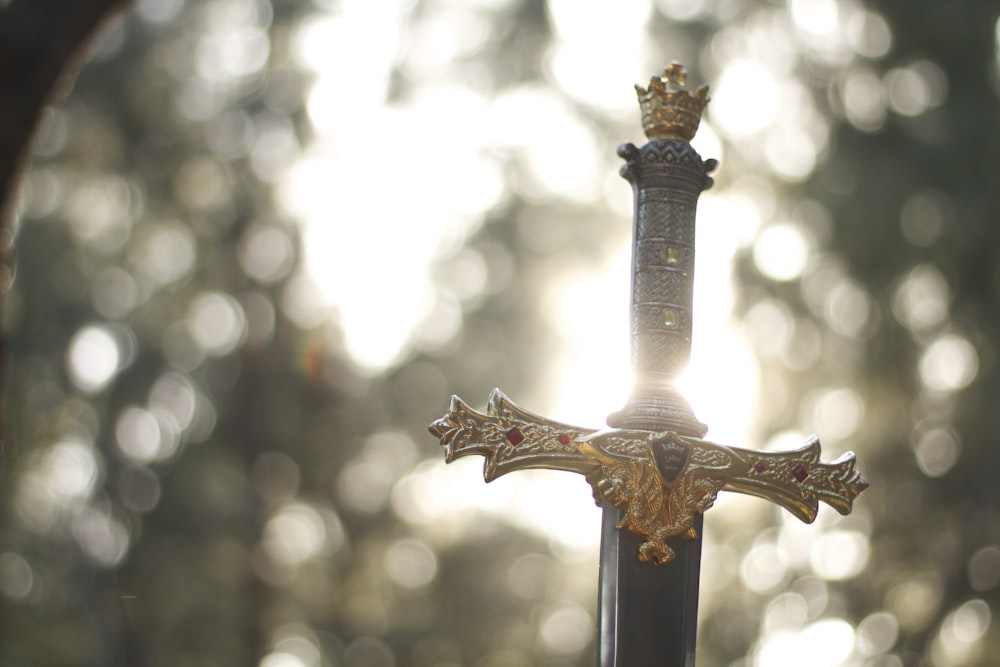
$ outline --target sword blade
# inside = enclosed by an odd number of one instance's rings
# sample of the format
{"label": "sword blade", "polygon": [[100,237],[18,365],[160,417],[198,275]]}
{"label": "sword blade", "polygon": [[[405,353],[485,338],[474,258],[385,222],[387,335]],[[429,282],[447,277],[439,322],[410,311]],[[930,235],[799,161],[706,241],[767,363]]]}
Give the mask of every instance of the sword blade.
{"label": "sword blade", "polygon": [[[676,554],[676,559],[664,568],[640,562],[635,556],[643,539],[631,532],[618,530],[619,510],[608,506],[603,514],[599,597],[598,660],[599,667],[694,667],[695,660],[701,545],[700,539],[690,541],[679,539],[670,543]],[[703,516],[698,514],[694,527],[701,534]]]}

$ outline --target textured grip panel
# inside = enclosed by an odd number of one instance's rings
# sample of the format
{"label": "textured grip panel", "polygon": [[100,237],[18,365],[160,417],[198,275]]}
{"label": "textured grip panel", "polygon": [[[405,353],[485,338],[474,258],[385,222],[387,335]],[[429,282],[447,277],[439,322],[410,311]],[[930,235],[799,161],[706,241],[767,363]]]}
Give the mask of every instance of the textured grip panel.
{"label": "textured grip panel", "polygon": [[681,373],[689,361],[692,324],[693,280],[696,206],[699,193],[710,184],[705,163],[688,143],[680,141],[656,141],[648,144],[631,156],[622,174],[633,184],[635,198],[632,309],[632,372],[639,378],[671,380]]}
{"label": "textured grip panel", "polygon": [[640,149],[631,144],[622,145],[618,153],[627,161],[620,173],[632,183],[634,195],[634,238],[632,264],[631,361],[634,383],[629,402],[623,410],[609,418],[609,423],[623,427],[657,429],[672,428],[691,435],[702,435],[704,430],[672,383],[689,362],[692,330],[693,274],[695,259],[695,218],[698,195],[713,184],[708,172],[714,168],[714,161],[705,162],[687,142],[676,140],[651,141]]}

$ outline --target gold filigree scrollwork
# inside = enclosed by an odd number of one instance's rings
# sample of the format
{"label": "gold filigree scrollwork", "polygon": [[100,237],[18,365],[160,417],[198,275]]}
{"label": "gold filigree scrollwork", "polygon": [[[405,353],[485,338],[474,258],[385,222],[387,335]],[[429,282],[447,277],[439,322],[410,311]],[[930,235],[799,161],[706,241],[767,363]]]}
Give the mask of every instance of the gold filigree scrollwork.
{"label": "gold filigree scrollwork", "polygon": [[484,476],[487,482],[516,469],[539,468],[571,471],[583,475],[592,487],[597,504],[610,504],[623,512],[619,526],[643,537],[638,559],[662,564],[672,561],[675,554],[666,542],[674,537],[697,538],[693,520],[712,506],[720,490],[751,494],[777,503],[805,522],[814,521],[821,500],[845,515],[851,511],[854,498],[869,485],[857,470],[853,453],[848,453],[831,463],[820,462],[820,443],[814,436],[801,449],[788,452],[758,452],[729,447],[674,433],[623,429],[593,430],[567,425],[540,417],[518,407],[498,390],[492,391],[485,414],[471,408],[457,396],[452,397],[448,413],[431,424],[430,431],[441,441],[448,462],[474,453],[485,457]]}

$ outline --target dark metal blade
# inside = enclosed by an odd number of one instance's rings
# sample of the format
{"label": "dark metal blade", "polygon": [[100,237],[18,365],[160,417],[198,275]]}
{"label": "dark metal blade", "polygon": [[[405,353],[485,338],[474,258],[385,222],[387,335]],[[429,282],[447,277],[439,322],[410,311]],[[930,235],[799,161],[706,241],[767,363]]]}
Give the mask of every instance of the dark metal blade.
{"label": "dark metal blade", "polygon": [[640,562],[636,556],[642,538],[630,532],[616,529],[621,511],[609,506],[603,514],[599,599],[598,667],[695,667],[695,657],[701,547],[702,515],[698,515],[694,525],[700,537],[690,541],[680,538],[669,543],[676,553],[676,560],[665,566]]}

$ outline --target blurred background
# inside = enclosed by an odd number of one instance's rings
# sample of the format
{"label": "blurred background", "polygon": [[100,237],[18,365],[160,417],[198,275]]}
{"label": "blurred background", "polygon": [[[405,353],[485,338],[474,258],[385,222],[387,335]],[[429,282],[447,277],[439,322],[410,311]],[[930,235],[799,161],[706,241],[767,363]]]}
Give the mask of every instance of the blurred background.
{"label": "blurred background", "polygon": [[43,138],[21,191],[15,248],[16,278],[6,300],[8,449],[0,490],[0,665],[19,666],[496,667],[593,665],[600,514],[582,477],[564,473],[518,473],[485,486],[478,458],[447,466],[426,424],[443,414],[453,392],[480,408],[494,386],[533,412],[596,429],[627,398],[630,196],[614,147],[643,140],[633,88],[674,59],[686,64],[692,84],[711,83],[713,98],[694,146],[720,162],[715,187],[700,198],[694,356],[684,384],[696,413],[715,442],[750,448],[791,448],[817,432],[827,460],[854,449],[871,486],[846,519],[824,505],[812,527],[757,499],[725,496],[706,517],[698,667],[955,667],[997,664],[1000,568],[1000,378],[995,341],[1000,340],[1000,6],[987,2],[792,0],[786,3],[743,0],[141,0],[101,37],[73,89],[45,114]]}

